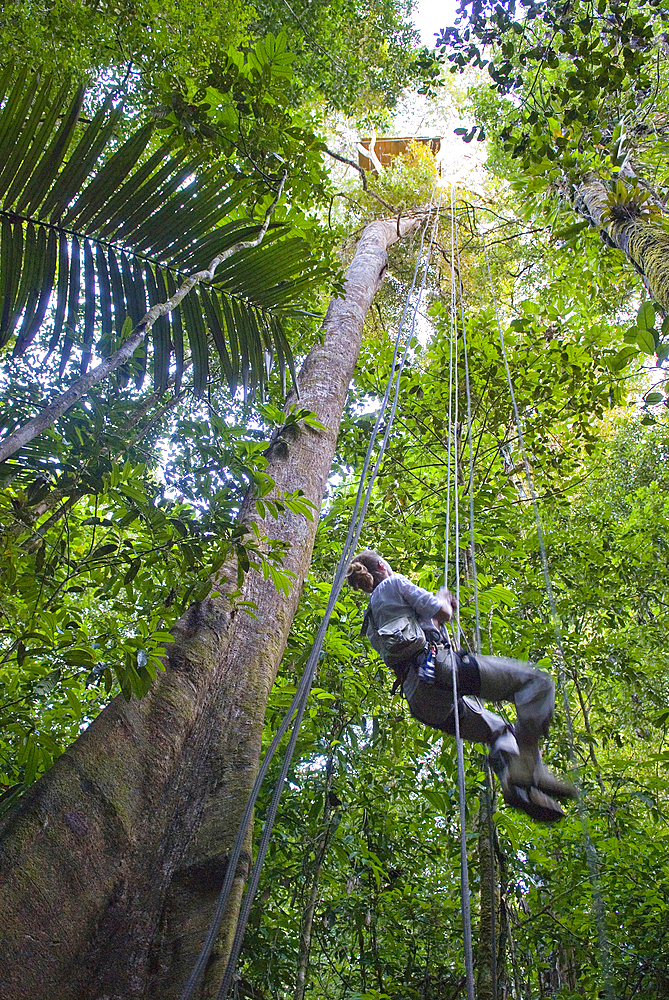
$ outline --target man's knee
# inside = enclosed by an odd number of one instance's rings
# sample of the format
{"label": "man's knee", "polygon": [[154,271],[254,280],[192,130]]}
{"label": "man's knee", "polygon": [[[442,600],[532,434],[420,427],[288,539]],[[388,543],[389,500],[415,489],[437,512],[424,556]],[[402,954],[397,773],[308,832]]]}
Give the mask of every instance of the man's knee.
{"label": "man's knee", "polygon": [[516,705],[523,704],[541,704],[554,706],[555,686],[552,676],[545,671],[534,668],[528,668],[525,674],[524,682],[515,695]]}
{"label": "man's knee", "polygon": [[548,735],[549,727],[554,715],[555,697],[555,684],[550,674],[541,670],[533,669],[527,681],[517,693],[515,699],[520,739],[533,740]]}

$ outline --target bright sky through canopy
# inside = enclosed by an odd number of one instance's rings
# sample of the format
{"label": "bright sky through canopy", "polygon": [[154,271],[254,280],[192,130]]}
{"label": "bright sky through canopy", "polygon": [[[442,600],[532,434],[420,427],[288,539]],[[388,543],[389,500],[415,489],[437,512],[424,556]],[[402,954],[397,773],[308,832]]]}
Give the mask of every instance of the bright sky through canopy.
{"label": "bright sky through canopy", "polygon": [[430,48],[434,46],[436,34],[443,28],[453,24],[458,0],[418,0],[412,13],[412,21],[421,34],[422,42]]}

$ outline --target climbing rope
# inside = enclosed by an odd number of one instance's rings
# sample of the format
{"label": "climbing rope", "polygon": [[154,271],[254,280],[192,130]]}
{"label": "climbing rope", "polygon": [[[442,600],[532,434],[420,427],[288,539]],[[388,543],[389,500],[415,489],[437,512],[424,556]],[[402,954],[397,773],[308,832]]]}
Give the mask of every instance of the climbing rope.
{"label": "climbing rope", "polygon": [[532,502],[545,586],[555,635],[559,684],[567,723],[570,758],[577,791],[577,809],[583,832],[586,857],[593,899],[599,951],[601,957],[605,992],[608,1000],[615,1000],[616,995],[613,983],[609,944],[606,928],[605,912],[599,877],[599,860],[590,832],[587,810],[578,778],[578,761],[575,749],[575,735],[567,688],[565,659],[562,629],[550,576],[544,533],[525,443],[523,428],[514,389],[490,266],[484,234],[481,230],[482,241],[490,289],[493,302],[502,353],[527,484]]}
{"label": "climbing rope", "polygon": [[[454,242],[457,265],[464,361],[465,365],[465,382],[467,406],[467,421],[469,468],[469,481],[468,485],[469,503],[470,554],[474,595],[476,652],[481,653],[481,639],[478,578],[476,562],[475,543],[474,474],[474,454],[472,434],[471,392],[470,385],[466,325],[459,242],[457,227],[457,216],[453,205],[452,215],[455,234]],[[486,757],[485,765],[486,781],[485,806],[487,829],[490,847],[490,881],[489,886],[491,922],[491,986],[492,1000],[497,1000],[498,991],[497,974],[496,898],[496,882],[493,838],[494,834],[492,812],[492,779],[489,762]]]}
{"label": "climbing rope", "polygon": [[[458,777],[460,840],[461,897],[467,1000],[475,1000],[471,918],[466,829],[466,795],[463,740],[461,736],[458,704],[457,663],[455,649],[461,646],[460,599],[459,503],[458,446],[457,430],[459,401],[458,394],[457,322],[454,256],[455,237],[454,208],[454,189],[451,183],[451,311],[449,391],[448,466],[452,464],[455,525],[454,542],[456,626],[457,643],[453,637],[450,654],[452,682]],[[445,560],[444,586],[448,586],[448,516],[447,512],[447,540]],[[453,460],[451,464],[451,448],[453,444]],[[451,389],[453,393],[453,406],[451,406]]]}
{"label": "climbing rope", "polygon": [[454,197],[453,188],[451,184],[451,289],[450,312],[449,363],[448,408],[447,455],[447,487],[446,510],[444,573],[444,585],[447,586],[449,562],[451,488],[451,469],[453,421],[452,417],[453,393],[454,346],[457,351],[457,342],[455,334],[456,300],[455,296],[454,241],[454,228],[453,223]]}
{"label": "climbing rope", "polygon": [[[412,281],[406,299],[395,342],[392,364],[383,398],[366,452],[346,541],[334,577],[326,609],[303,673],[292,701],[263,760],[246,806],[233,848],[228,859],[226,873],[217,904],[205,941],[181,996],[181,1000],[190,1000],[212,953],[220,928],[233,884],[247,831],[262,783],[281,739],[285,734],[294,716],[293,730],[285,752],[280,775],[274,790],[245,897],[243,902],[229,959],[216,999],[224,1000],[232,983],[246,926],[255,894],[283,788],[288,772],[330,618],[345,579],[346,568],[359,539],[372,490],[384,455],[397,408],[400,380],[414,333],[416,318],[426,281],[439,216],[440,198],[433,218],[429,245],[423,270],[423,276],[413,313],[411,327],[400,363],[396,365],[404,324],[410,305],[422,259],[425,236],[429,227],[434,207],[435,183],[427,211]],[[394,384],[395,389],[392,405],[377,458],[365,488],[375,443]]]}

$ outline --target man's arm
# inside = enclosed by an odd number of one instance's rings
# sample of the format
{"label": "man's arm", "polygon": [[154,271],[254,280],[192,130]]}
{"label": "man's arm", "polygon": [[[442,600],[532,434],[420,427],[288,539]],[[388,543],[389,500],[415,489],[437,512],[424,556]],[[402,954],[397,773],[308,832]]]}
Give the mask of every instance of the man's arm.
{"label": "man's arm", "polygon": [[451,620],[455,610],[455,601],[447,588],[442,587],[436,595],[416,585],[400,574],[396,574],[392,579],[396,581],[396,585],[405,601],[415,610],[420,618],[433,619],[440,623]]}

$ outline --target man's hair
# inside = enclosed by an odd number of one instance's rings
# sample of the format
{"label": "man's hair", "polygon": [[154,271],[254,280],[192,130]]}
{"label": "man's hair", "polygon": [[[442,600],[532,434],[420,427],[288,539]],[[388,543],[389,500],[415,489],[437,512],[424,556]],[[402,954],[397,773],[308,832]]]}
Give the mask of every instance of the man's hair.
{"label": "man's hair", "polygon": [[386,570],[392,572],[390,565],[380,554],[372,550],[365,550],[353,558],[346,571],[346,581],[353,589],[360,590],[371,594],[375,587],[384,579]]}

